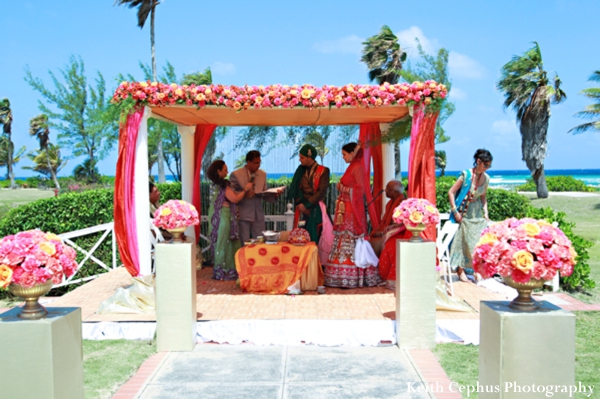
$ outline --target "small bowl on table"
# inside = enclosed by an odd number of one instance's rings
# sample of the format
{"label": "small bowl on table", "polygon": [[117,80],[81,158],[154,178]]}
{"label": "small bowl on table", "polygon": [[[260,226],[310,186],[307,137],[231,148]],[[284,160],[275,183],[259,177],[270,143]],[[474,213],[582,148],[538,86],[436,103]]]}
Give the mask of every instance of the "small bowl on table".
{"label": "small bowl on table", "polygon": [[267,231],[263,231],[263,236],[267,244],[268,243],[277,243],[279,239],[280,235],[280,233],[275,231],[269,231],[271,230]]}

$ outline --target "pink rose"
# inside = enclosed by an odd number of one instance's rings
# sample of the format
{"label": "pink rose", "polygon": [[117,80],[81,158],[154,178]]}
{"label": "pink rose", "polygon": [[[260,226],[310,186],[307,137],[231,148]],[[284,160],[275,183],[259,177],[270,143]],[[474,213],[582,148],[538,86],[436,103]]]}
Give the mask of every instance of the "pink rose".
{"label": "pink rose", "polygon": [[26,288],[30,288],[34,286],[37,282],[37,280],[35,274],[31,272],[24,271],[20,277],[20,280],[19,285],[20,285]]}

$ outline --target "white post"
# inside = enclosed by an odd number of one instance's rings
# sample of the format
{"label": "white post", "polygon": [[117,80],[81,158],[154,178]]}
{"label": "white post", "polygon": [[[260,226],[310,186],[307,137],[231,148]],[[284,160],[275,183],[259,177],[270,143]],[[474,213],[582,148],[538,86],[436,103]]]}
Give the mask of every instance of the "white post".
{"label": "white post", "polygon": [[152,113],[150,107],[145,107],[143,116],[139,128],[136,144],[136,158],[134,168],[134,189],[136,226],[138,242],[138,255],[140,266],[139,274],[143,276],[152,274],[151,249],[151,244],[149,239],[150,223],[150,214],[148,184],[148,134],[147,130],[148,126],[147,122]]}
{"label": "white post", "polygon": [[[195,126],[176,126],[181,137],[181,169],[182,199],[190,203],[192,202],[192,196],[194,173],[194,140]],[[194,237],[194,242],[196,242],[195,231],[192,225],[186,229],[185,236]],[[202,211],[198,208],[199,216]]]}
{"label": "white post", "polygon": [[293,225],[294,217],[293,205],[290,203],[286,204],[287,210],[284,214],[286,218],[286,229],[287,231],[291,231],[294,227]]}
{"label": "white post", "polygon": [[[386,142],[382,144],[382,153],[383,175],[383,181],[384,187],[390,181],[395,179],[395,162],[394,143]],[[387,123],[380,123],[380,127],[382,139],[384,138],[390,128],[391,124]],[[389,199],[385,196],[383,196],[382,218],[385,211],[385,207]]]}

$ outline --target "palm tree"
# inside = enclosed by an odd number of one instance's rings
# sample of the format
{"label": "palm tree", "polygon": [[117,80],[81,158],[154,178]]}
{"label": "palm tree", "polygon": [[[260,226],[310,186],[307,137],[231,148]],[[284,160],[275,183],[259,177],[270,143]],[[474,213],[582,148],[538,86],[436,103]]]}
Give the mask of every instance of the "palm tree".
{"label": "palm tree", "polygon": [[[407,53],[401,48],[397,37],[387,25],[383,25],[379,34],[369,37],[363,44],[363,54],[361,60],[366,64],[369,69],[368,76],[370,82],[375,81],[380,84],[385,83],[394,84],[398,83],[401,73],[402,67],[402,63],[406,61]],[[410,137],[409,120],[394,122],[388,130],[387,135],[388,140],[394,140],[394,146],[395,170],[397,176],[400,176],[400,150],[399,143],[404,139]]]}
{"label": "palm tree", "polygon": [[304,139],[304,143],[313,145],[316,149],[317,153],[321,160],[321,164],[325,163],[324,162],[324,158],[330,150],[326,145],[327,138],[328,138],[332,129],[331,126],[322,126],[321,131],[315,130],[309,133]]}
{"label": "palm tree", "polygon": [[[67,160],[62,159],[60,153],[60,147],[49,142],[44,150],[39,149],[26,155],[32,162],[35,166],[24,166],[21,168],[28,170],[32,170],[37,172],[48,178],[56,179],[57,173],[66,166]],[[58,190],[60,187],[57,181],[54,182]]]}
{"label": "palm tree", "polygon": [[189,74],[184,74],[181,84],[184,85],[189,85],[193,84],[197,85],[208,85],[212,84],[212,73],[210,67],[207,67],[204,72],[197,72]]}
{"label": "palm tree", "polygon": [[522,138],[522,156],[536,184],[538,198],[548,198],[548,192],[544,169],[544,163],[547,147],[547,131],[551,112],[550,103],[558,104],[566,99],[566,95],[560,87],[561,81],[556,73],[552,85],[543,66],[542,54],[538,43],[534,41],[534,46],[521,56],[515,56],[501,68],[501,78],[497,84],[497,88],[505,94],[504,108],[512,107],[516,112],[516,119],[519,124]]}
{"label": "palm tree", "polygon": [[[8,166],[9,162],[8,161],[10,156],[12,166],[16,165],[20,161],[22,156],[26,151],[26,147],[22,146],[15,154],[14,147],[13,143],[5,136],[0,136],[0,167],[7,167],[6,179],[10,181],[10,178]],[[16,188],[18,187],[15,183],[11,188]]]}
{"label": "palm tree", "polygon": [[82,181],[89,183],[96,182],[99,175],[99,171],[96,165],[98,160],[94,159],[87,158],[82,164],[76,166],[73,170],[73,174],[76,179]]}
{"label": "palm tree", "polygon": [[[137,8],[137,15],[138,27],[143,28],[148,17],[150,14],[151,55],[152,63],[152,75],[153,81],[157,81],[157,76],[155,50],[155,9],[160,4],[160,0],[116,0],[114,5],[125,5],[131,8]],[[166,180],[164,165],[164,157],[162,140],[158,140],[157,145],[157,149],[158,179],[159,183],[164,183]]]}
{"label": "palm tree", "polygon": [[406,60],[407,56],[406,52],[401,48],[397,37],[386,24],[381,29],[380,33],[368,38],[363,44],[364,46],[361,61],[365,62],[369,70],[368,76],[370,81],[375,81],[380,84],[385,83],[396,84],[399,80],[402,63]]}
{"label": "palm tree", "polygon": [[[600,132],[600,87],[590,88],[582,90],[581,93],[596,102],[595,104],[589,105],[582,111],[578,112],[576,116],[589,119],[594,118],[599,118],[590,122],[579,125],[569,131],[575,134],[582,133],[590,130],[594,130]],[[600,82],[600,70],[596,70],[588,80],[593,81]]]}
{"label": "palm tree", "polygon": [[16,188],[14,178],[13,164],[15,163],[13,157],[14,145],[11,138],[12,130],[12,122],[13,120],[12,111],[10,107],[10,101],[5,97],[0,103],[0,122],[3,126],[3,132],[7,140],[6,139],[5,145],[7,146],[6,151],[6,156],[7,178],[10,179],[10,188]]}
{"label": "palm tree", "polygon": [[50,133],[48,125],[48,117],[46,114],[42,114],[35,117],[30,120],[30,136],[36,137],[39,142],[40,149],[38,155],[45,155],[47,166],[47,170],[50,174],[55,185],[56,189],[60,190],[60,186],[55,172],[55,168],[52,167],[50,159],[50,155],[48,150],[49,140],[49,135]]}
{"label": "palm tree", "polygon": [[445,174],[445,170],[447,166],[447,156],[445,151],[443,150],[436,150],[435,153],[435,163],[436,169],[438,169],[441,171],[440,176],[444,176]]}

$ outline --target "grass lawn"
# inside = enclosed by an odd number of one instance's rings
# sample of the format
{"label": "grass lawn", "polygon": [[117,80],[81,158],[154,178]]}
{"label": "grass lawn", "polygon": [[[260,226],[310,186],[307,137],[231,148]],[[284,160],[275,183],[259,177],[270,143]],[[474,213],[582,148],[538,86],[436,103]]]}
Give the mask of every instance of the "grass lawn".
{"label": "grass lawn", "polygon": [[[596,392],[600,389],[600,351],[600,312],[575,312],[576,316],[575,377],[575,383],[581,381],[582,385],[595,385],[594,394],[598,397]],[[479,347],[471,345],[451,344],[438,344],[433,352],[451,380],[466,386],[475,386],[478,380]],[[470,398],[478,398],[477,393],[472,393]],[[462,397],[467,397],[465,392]]]}
{"label": "grass lawn", "polygon": [[83,345],[84,391],[86,399],[99,399],[110,398],[117,391],[119,387],[131,378],[145,360],[156,352],[156,341],[124,340],[104,340],[100,341],[84,340]]}
{"label": "grass lawn", "polygon": [[11,208],[26,204],[40,199],[52,197],[54,196],[54,190],[25,189],[0,189],[0,218],[10,210]]}
{"label": "grass lawn", "polygon": [[569,293],[574,297],[583,302],[600,304],[600,196],[582,197],[574,197],[551,195],[546,199],[538,199],[533,195],[528,195],[531,199],[532,205],[539,208],[544,207],[549,207],[556,211],[561,211],[566,213],[568,221],[576,223],[574,230],[576,234],[593,242],[595,245],[588,250],[590,258],[588,262],[591,270],[590,276],[596,283],[596,287],[587,293]]}

